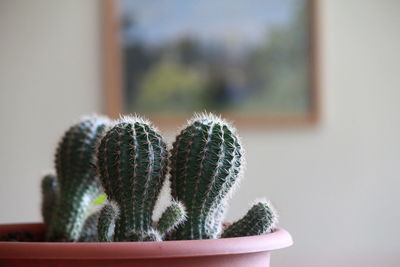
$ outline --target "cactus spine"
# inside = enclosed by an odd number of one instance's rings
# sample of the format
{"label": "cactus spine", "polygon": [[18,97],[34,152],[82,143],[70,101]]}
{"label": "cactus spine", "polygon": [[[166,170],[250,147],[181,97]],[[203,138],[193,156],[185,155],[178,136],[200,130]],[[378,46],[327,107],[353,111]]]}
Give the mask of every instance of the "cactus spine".
{"label": "cactus spine", "polygon": [[273,207],[269,201],[260,201],[252,206],[252,207],[243,218],[234,223],[227,228],[222,235],[221,238],[235,237],[248,236],[265,234],[270,232],[274,228],[277,223],[277,215]]}
{"label": "cactus spine", "polygon": [[211,114],[201,114],[195,116],[177,137],[170,155],[171,177],[171,185],[172,197],[184,203],[187,213],[187,221],[176,229],[173,239],[208,239],[217,238],[221,230],[225,209],[226,199],[234,185],[239,179],[243,162],[242,148],[234,129],[225,121]]}
{"label": "cactus spine", "polygon": [[55,162],[57,177],[57,181],[59,188],[59,194],[51,223],[49,229],[47,238],[51,241],[77,241],[89,211],[92,201],[97,197],[100,192],[100,186],[93,163],[97,144],[107,129],[109,121],[106,118],[98,117],[84,119],[70,128],[65,134],[59,144],[57,149]]}
{"label": "cactus spine", "polygon": [[[167,172],[168,158],[168,154],[166,144],[161,136],[147,121],[136,116],[122,118],[113,128],[109,130],[101,141],[98,151],[98,167],[102,184],[109,199],[117,204],[119,211],[119,215],[115,223],[114,241],[124,241],[128,240],[137,241],[143,241],[153,234],[152,223],[152,215],[156,200],[159,194]],[[107,234],[102,233],[103,237]]]}

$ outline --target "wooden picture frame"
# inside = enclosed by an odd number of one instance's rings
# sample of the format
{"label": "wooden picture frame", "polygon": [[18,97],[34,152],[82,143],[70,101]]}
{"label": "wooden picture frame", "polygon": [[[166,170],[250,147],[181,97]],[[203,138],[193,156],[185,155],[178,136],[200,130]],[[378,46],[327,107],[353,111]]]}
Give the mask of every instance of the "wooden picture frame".
{"label": "wooden picture frame", "polygon": [[[112,118],[118,118],[120,114],[124,114],[123,99],[124,92],[123,81],[123,77],[122,56],[120,44],[121,37],[120,26],[120,19],[118,15],[118,0],[103,0],[103,34],[104,68],[105,108],[106,114]],[[227,114],[221,114],[233,121],[240,127],[276,127],[309,126],[316,125],[320,118],[320,105],[319,70],[318,25],[318,7],[317,0],[310,0],[309,20],[310,50],[310,75],[309,79],[310,83],[310,105],[309,110],[306,114],[298,116],[276,116],[256,115],[246,116]],[[157,115],[149,118],[158,125],[165,127],[175,127],[186,121],[189,117],[177,115],[172,117]]]}

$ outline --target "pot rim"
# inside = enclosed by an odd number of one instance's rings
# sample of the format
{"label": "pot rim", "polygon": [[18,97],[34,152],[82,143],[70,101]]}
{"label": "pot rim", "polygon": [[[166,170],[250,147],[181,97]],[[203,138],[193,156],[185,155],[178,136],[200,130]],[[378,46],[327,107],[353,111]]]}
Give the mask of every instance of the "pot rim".
{"label": "pot rim", "polygon": [[[155,242],[99,242],[77,243],[53,242],[0,242],[0,259],[64,259],[118,259],[175,258],[224,255],[252,253],[275,250],[290,246],[294,243],[291,236],[285,229],[279,228],[273,232],[265,235],[242,237],[216,239],[198,240],[186,240]],[[23,231],[37,231],[44,228],[43,223],[36,223],[32,224],[8,224],[0,225],[0,232]]]}

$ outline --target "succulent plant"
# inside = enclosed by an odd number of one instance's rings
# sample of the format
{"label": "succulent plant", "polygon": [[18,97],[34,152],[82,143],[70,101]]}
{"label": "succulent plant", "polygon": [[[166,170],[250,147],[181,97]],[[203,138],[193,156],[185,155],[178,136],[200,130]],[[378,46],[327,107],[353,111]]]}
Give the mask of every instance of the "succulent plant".
{"label": "succulent plant", "polygon": [[112,242],[113,240],[115,225],[115,221],[118,216],[119,212],[118,208],[115,204],[107,203],[108,204],[104,205],[101,211],[99,216],[97,228],[98,234],[98,240],[101,242]]}
{"label": "succulent plant", "polygon": [[100,215],[100,211],[96,211],[87,217],[84,224],[79,237],[79,242],[97,242],[98,240],[98,232],[97,227]]}
{"label": "succulent plant", "polygon": [[277,215],[275,210],[269,201],[259,201],[251,207],[244,217],[226,228],[221,236],[223,238],[248,236],[265,234],[271,232],[277,223]]}
{"label": "succulent plant", "polygon": [[243,152],[239,139],[231,125],[222,119],[211,114],[200,114],[194,116],[176,138],[170,156],[170,173],[172,197],[184,204],[187,212],[187,220],[177,228],[172,239],[208,239],[217,238],[222,228],[222,222],[226,209],[226,200],[235,185],[239,180],[243,163]]}
{"label": "succulent plant", "polygon": [[[53,214],[48,227],[47,238],[50,241],[78,241],[80,234],[90,210],[92,201],[95,200],[101,191],[100,183],[94,166],[96,146],[106,131],[109,125],[109,119],[102,117],[93,116],[82,120],[68,129],[61,140],[57,148],[55,161],[58,190],[57,200],[55,205]],[[48,177],[42,182],[46,186]]]}
{"label": "succulent plant", "polygon": [[[166,176],[168,165],[168,153],[166,144],[163,138],[149,122],[137,116],[122,118],[114,127],[109,130],[101,141],[98,151],[98,168],[103,186],[108,198],[116,207],[105,206],[99,220],[99,236],[102,241],[143,241],[159,241],[164,233],[159,233],[153,226],[152,216],[155,204]],[[114,235],[109,233],[115,219]]]}
{"label": "succulent plant", "polygon": [[[165,239],[185,240],[190,239],[206,239],[234,237],[263,234],[272,231],[278,221],[276,213],[269,201],[260,201],[253,205],[244,217],[231,225],[222,233],[222,225],[227,209],[227,202],[234,188],[240,179],[244,163],[243,150],[235,130],[231,125],[219,117],[206,113],[196,115],[192,118],[176,138],[169,155],[165,141],[155,128],[147,121],[137,116],[122,117],[119,121],[111,123],[106,118],[100,117],[87,118],[69,128],[58,145],[56,156],[56,175],[50,173],[44,177],[41,185],[43,198],[42,205],[42,214],[48,229],[46,239],[50,241],[110,242],[133,241],[161,241]],[[168,171],[170,165],[170,175],[172,202],[165,210],[157,222],[153,222],[152,217],[155,206]],[[107,195],[107,202],[99,211],[89,214],[103,189]]]}
{"label": "succulent plant", "polygon": [[51,224],[51,220],[54,212],[55,202],[56,204],[58,193],[58,186],[57,182],[56,177],[53,173],[48,173],[48,174],[44,176],[41,183],[42,201],[41,211],[43,219],[44,219],[44,223],[48,226]]}
{"label": "succulent plant", "polygon": [[181,203],[176,201],[172,201],[172,204],[168,207],[166,209],[161,216],[157,223],[156,229],[162,236],[161,235],[162,239],[167,233],[171,233],[178,226],[185,221],[186,217],[186,212],[184,207]]}

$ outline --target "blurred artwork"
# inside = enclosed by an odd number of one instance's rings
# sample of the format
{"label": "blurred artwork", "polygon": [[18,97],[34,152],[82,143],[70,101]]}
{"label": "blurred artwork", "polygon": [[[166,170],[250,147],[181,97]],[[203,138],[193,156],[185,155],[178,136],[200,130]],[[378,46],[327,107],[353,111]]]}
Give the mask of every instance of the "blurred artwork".
{"label": "blurred artwork", "polygon": [[312,107],[313,97],[311,67],[310,1],[302,0],[177,0],[173,1],[163,0],[120,0],[121,36],[124,85],[124,103],[126,111],[165,116],[177,114],[183,115],[202,110],[244,116],[301,116],[309,114]]}

